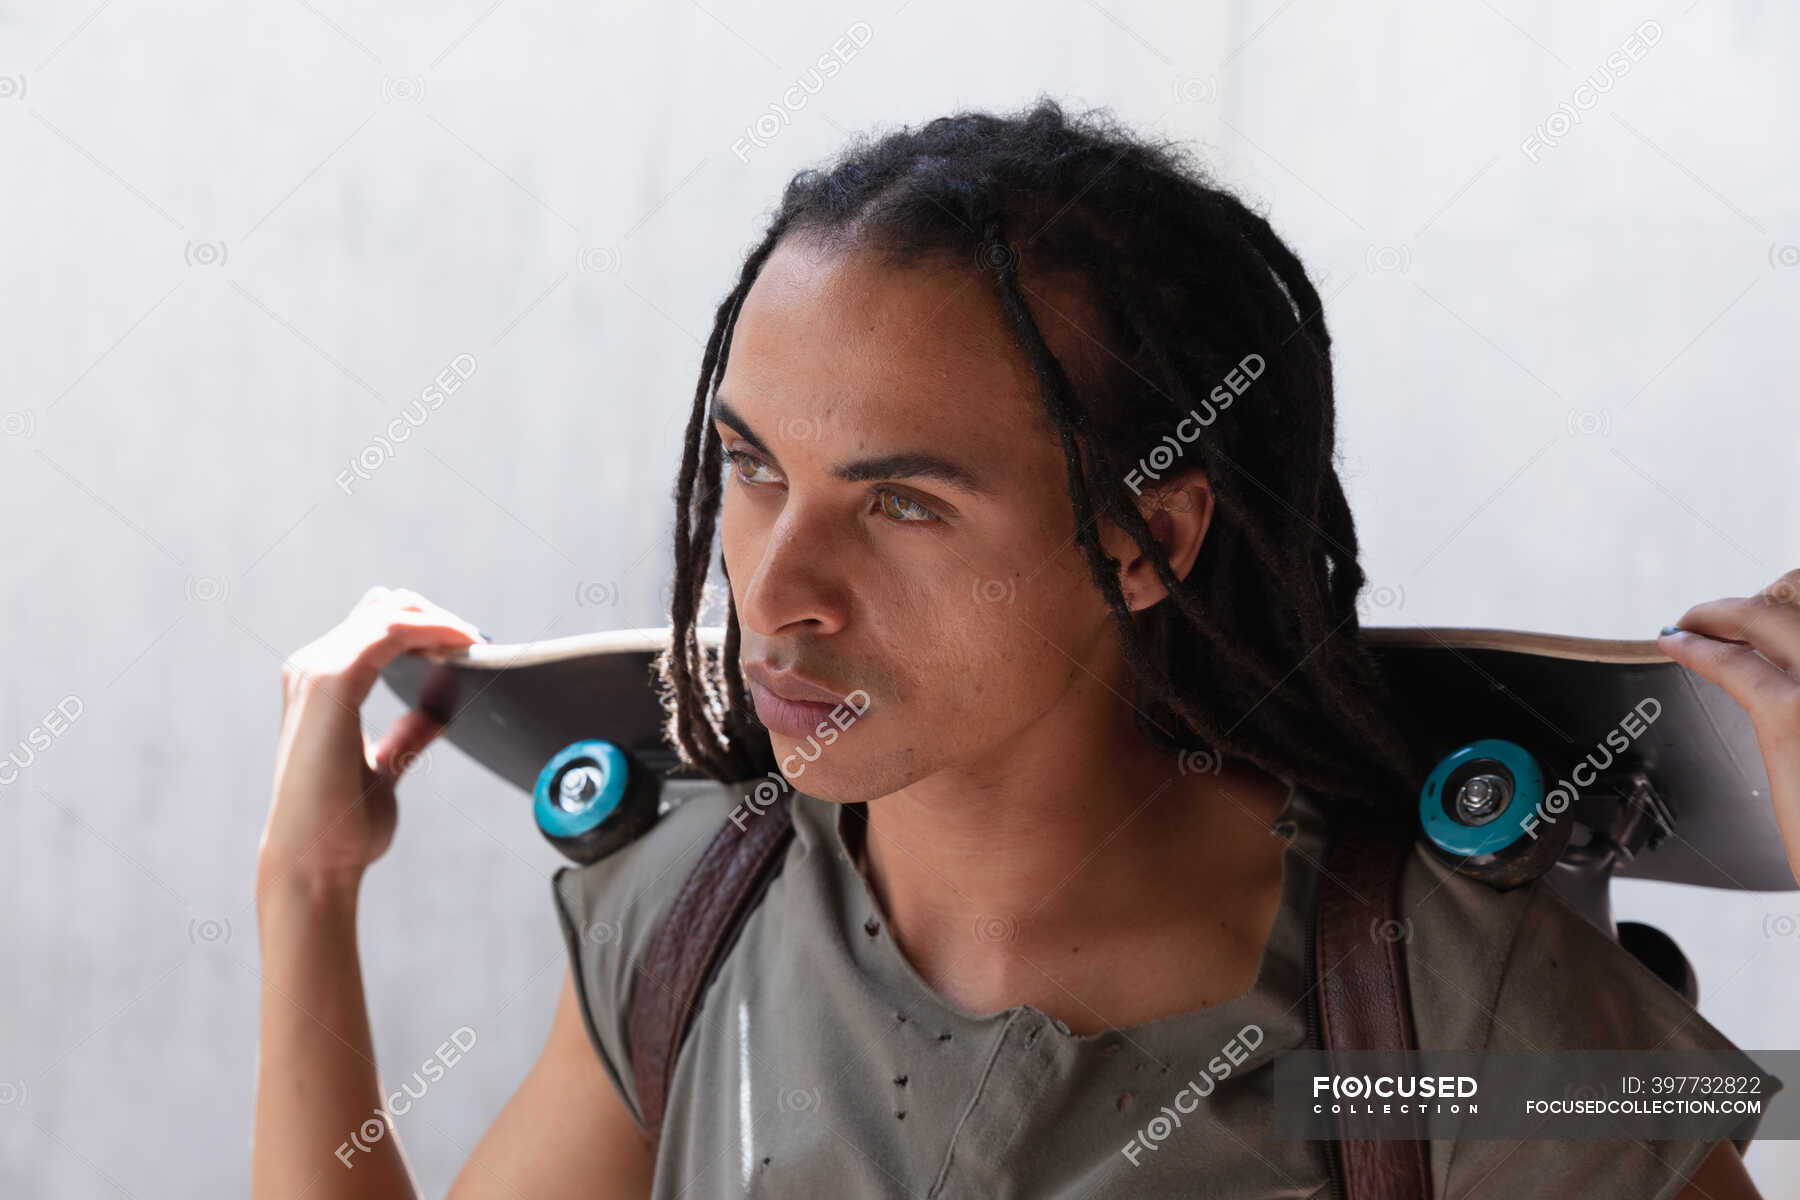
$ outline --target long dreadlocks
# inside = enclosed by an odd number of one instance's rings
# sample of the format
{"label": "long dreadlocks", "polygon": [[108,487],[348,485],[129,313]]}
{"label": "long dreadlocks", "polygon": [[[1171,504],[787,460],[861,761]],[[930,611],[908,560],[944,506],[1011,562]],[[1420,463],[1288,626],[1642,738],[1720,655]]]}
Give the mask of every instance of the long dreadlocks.
{"label": "long dreadlocks", "polygon": [[[689,765],[722,782],[762,776],[775,766],[767,733],[755,718],[739,667],[739,625],[729,592],[722,654],[705,654],[696,634],[720,506],[721,442],[707,419],[741,305],[773,249],[785,236],[814,238],[827,249],[868,248],[896,267],[943,259],[990,275],[1005,322],[1035,371],[1045,412],[1062,445],[1078,539],[1096,585],[1115,614],[1137,689],[1135,727],[1159,747],[1246,759],[1272,774],[1387,814],[1398,810],[1420,774],[1358,623],[1355,600],[1364,583],[1352,517],[1335,470],[1333,382],[1323,307],[1300,262],[1264,219],[1216,184],[1175,145],[1147,143],[1106,116],[1068,117],[1054,101],[1043,99],[1014,116],[967,112],[849,145],[828,168],[798,172],[717,313],[700,370],[677,486],[671,648],[657,660],[670,738]],[[1177,579],[1137,506],[1135,480],[1184,442],[1182,468],[1203,468],[1218,506],[1190,573]],[[1023,297],[1052,280],[1075,280],[1105,349],[1073,379],[1048,346]],[[1134,620],[1095,528],[1100,517],[1124,529],[1150,557],[1169,595]],[[1249,394],[1227,414],[1208,407],[1198,436],[1187,432],[1208,396],[1253,353],[1264,364]]]}

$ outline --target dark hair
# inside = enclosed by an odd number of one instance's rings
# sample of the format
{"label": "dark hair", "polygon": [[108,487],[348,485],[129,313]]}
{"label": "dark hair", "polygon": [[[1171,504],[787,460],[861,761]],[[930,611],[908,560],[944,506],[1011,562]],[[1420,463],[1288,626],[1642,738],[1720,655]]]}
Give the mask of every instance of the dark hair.
{"label": "dark hair", "polygon": [[[686,763],[723,782],[769,774],[775,764],[767,732],[756,719],[740,673],[738,617],[728,591],[722,662],[702,653],[696,633],[720,502],[722,447],[709,419],[709,400],[723,374],[739,308],[777,242],[791,235],[818,239],[827,248],[876,250],[894,267],[945,260],[991,275],[1004,319],[1035,371],[1048,420],[1062,441],[1078,537],[1096,584],[1115,612],[1137,688],[1135,726],[1159,747],[1243,758],[1280,778],[1392,814],[1404,807],[1419,776],[1358,623],[1355,600],[1364,583],[1353,520],[1333,464],[1334,406],[1328,335],[1319,298],[1297,258],[1262,218],[1213,182],[1177,146],[1146,143],[1104,114],[1069,118],[1052,99],[1011,116],[966,112],[849,145],[828,169],[798,172],[717,313],[701,367],[677,485],[671,648],[656,662],[669,712],[666,732]],[[1204,468],[1217,509],[1190,573],[1177,580],[1125,480],[1159,446],[1180,448],[1170,471]],[[1105,347],[1072,375],[1048,347],[1022,296],[1072,279]],[[1133,620],[1095,527],[1096,510],[1149,552],[1169,595]],[[1178,438],[1184,420],[1252,353],[1265,365],[1232,407]]]}

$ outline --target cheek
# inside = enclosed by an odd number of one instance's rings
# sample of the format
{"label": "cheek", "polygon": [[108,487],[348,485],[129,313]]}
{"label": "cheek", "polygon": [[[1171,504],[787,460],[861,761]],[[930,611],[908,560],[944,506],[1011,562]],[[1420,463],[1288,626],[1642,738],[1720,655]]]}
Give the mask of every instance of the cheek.
{"label": "cheek", "polygon": [[1045,697],[1061,689],[1068,660],[1044,636],[1061,636],[1048,625],[1057,618],[1056,605],[1034,605],[1021,578],[982,579],[967,571],[923,609],[923,623],[911,622],[912,636],[884,635],[884,641],[896,649],[892,660],[911,714],[938,729],[950,741],[962,741],[1039,709]]}
{"label": "cheek", "polygon": [[718,549],[726,565],[726,571],[735,597],[748,577],[732,571],[734,567],[743,573],[751,568],[745,564],[753,562],[748,556],[755,548],[747,544],[746,539],[754,536],[754,530],[736,489],[727,484],[722,498],[718,524]]}
{"label": "cheek", "polygon": [[964,620],[940,625],[903,666],[901,720],[884,730],[883,750],[906,746],[908,769],[917,772],[978,756],[1039,720],[1069,690],[1072,669],[1066,657],[1046,645],[1012,610],[991,606],[972,610]]}
{"label": "cheek", "polygon": [[1072,659],[1087,660],[1096,632],[1114,619],[1093,583],[1081,547],[1047,525],[1019,527],[1014,537],[1000,540],[985,550],[969,547],[946,557],[928,581],[895,579],[892,585],[900,595],[914,590],[920,594],[906,602],[911,637],[901,628],[885,629],[883,641],[896,646],[909,646],[930,669],[911,672],[916,678],[956,680],[961,697],[982,697],[986,703],[1007,703],[1061,685]]}

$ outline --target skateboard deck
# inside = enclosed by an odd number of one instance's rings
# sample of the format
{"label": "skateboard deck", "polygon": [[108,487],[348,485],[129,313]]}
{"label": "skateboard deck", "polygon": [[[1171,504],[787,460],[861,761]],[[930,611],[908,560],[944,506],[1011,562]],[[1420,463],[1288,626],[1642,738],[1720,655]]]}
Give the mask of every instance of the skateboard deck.
{"label": "skateboard deck", "polygon": [[1760,891],[1797,890],[1770,801],[1767,776],[1748,714],[1721,688],[1663,655],[1653,640],[1612,640],[1494,629],[1408,627],[1364,629],[1402,708],[1401,722],[1426,755],[1441,755],[1475,738],[1504,739],[1530,747],[1559,780],[1576,763],[1610,763],[1593,784],[1573,789],[1598,825],[1623,804],[1640,775],[1656,820],[1638,822],[1643,841],[1611,865],[1616,876]]}
{"label": "skateboard deck", "polygon": [[[660,775],[676,769],[680,758],[662,736],[664,713],[655,692],[654,658],[669,642],[667,627],[590,633],[519,644],[476,643],[455,652],[407,653],[391,661],[381,676],[404,702],[447,725],[443,736],[501,778],[530,793],[544,764],[567,745],[585,739],[603,739],[618,745]],[[723,630],[702,627],[697,633],[702,644],[717,649]]]}
{"label": "skateboard deck", "polygon": [[[1760,753],[1748,715],[1720,688],[1661,654],[1653,641],[1620,641],[1505,630],[1413,627],[1364,629],[1400,702],[1400,720],[1426,761],[1449,760],[1459,747],[1505,743],[1521,747],[1542,770],[1544,788],[1561,784],[1574,803],[1540,829],[1601,830],[1599,839],[1560,850],[1571,858],[1611,849],[1610,872],[1618,876],[1760,891],[1797,890],[1773,814]],[[670,636],[667,627],[585,634],[520,645],[476,644],[454,652],[402,655],[381,673],[401,699],[446,723],[445,738],[502,778],[530,794],[550,761],[572,743],[598,738],[622,748],[657,776],[682,777],[678,757],[662,736],[664,713],[657,698],[651,662]],[[1428,827],[1454,805],[1445,797],[1421,804]],[[1576,786],[1571,771],[1584,761],[1606,768]],[[723,631],[714,626],[696,631],[703,645],[717,650]]]}

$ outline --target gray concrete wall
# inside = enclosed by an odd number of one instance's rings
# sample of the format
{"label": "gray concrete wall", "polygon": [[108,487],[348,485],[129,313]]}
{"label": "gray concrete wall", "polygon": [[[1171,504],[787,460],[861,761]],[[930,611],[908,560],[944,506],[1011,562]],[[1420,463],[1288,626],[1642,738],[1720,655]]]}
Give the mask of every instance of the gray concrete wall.
{"label": "gray concrete wall", "polygon": [[[0,8],[1,287],[0,422],[0,747],[16,748],[68,696],[80,714],[0,797],[0,1192],[17,1196],[246,1194],[259,976],[250,882],[271,779],[280,662],[375,583],[420,589],[505,640],[660,622],[678,442],[711,314],[787,176],[858,132],[970,106],[1015,107],[1041,90],[1186,141],[1270,214],[1330,294],[1346,472],[1375,589],[1369,623],[1492,625],[1645,638],[1697,600],[1752,592],[1799,562],[1795,313],[1800,292],[1795,11],[1745,0],[1669,5],[1237,3],[1204,10],[1144,3],[620,6],[81,3]],[[383,1073],[403,1077],[463,1025],[478,1043],[401,1125],[421,1186],[439,1194],[541,1047],[563,962],[542,846],[520,799],[447,748],[404,785],[398,844],[368,878],[360,937]],[[1776,936],[1800,899],[1626,885],[1619,906],[1670,929],[1697,960],[1707,1016],[1745,1047],[1800,1046],[1791,1011],[1800,941]],[[478,370],[417,434],[346,491],[337,481],[388,421],[459,354]],[[782,95],[859,21],[866,45],[798,109]],[[1591,108],[1577,88],[1649,21],[1656,41]],[[1771,1196],[1800,1176],[1793,1143],[1760,1143],[1749,1162]],[[384,693],[369,706],[376,727],[399,711]]]}

